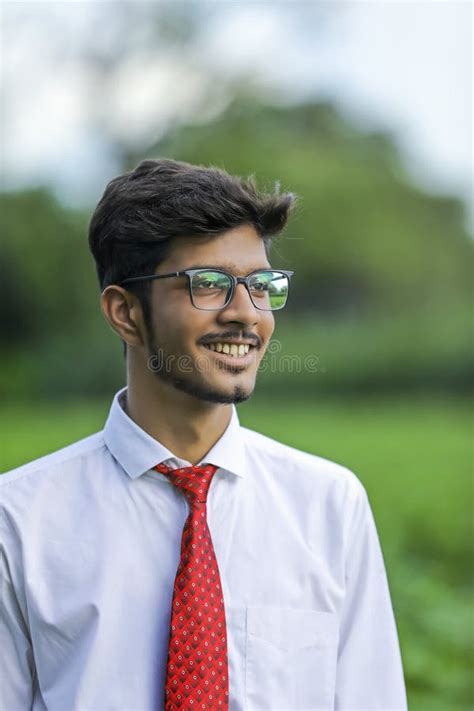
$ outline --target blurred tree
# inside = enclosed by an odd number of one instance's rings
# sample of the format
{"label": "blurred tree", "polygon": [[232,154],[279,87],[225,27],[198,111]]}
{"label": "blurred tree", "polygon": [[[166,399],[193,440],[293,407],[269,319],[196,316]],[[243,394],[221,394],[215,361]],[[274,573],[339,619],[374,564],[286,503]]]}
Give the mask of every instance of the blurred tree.
{"label": "blurred tree", "polygon": [[60,206],[45,189],[0,195],[0,209],[2,216],[2,241],[0,249],[2,276],[0,283],[0,298],[5,306],[1,315],[0,343],[3,349],[32,346],[45,339],[52,332],[79,330],[87,320],[87,309],[91,304],[91,280],[86,278],[90,266],[83,235],[83,219]]}
{"label": "blurred tree", "polygon": [[[213,0],[160,2],[139,2],[122,0],[114,4],[112,13],[108,3],[44,3],[34,4],[10,3],[4,13],[4,38],[12,61],[6,62],[3,73],[3,103],[9,131],[15,130],[15,115],[27,104],[35,114],[33,98],[38,87],[29,85],[28,66],[32,56],[32,44],[41,54],[42,75],[55,78],[52,82],[45,81],[41,94],[47,95],[53,85],[52,97],[66,104],[66,134],[71,119],[88,148],[97,146],[97,153],[117,173],[135,154],[160,138],[172,127],[193,117],[203,120],[219,112],[229,101],[242,80],[252,81],[246,69],[233,69],[224,62],[216,62],[206,54],[210,27],[218,34],[223,25],[230,25],[249,9],[248,3],[217,3]],[[283,22],[288,40],[297,43],[311,29],[312,37],[326,31],[329,18],[342,9],[322,3],[270,3],[263,9],[265,25]],[[48,167],[43,167],[44,182],[48,181],[62,194],[55,175],[48,174]],[[88,194],[88,184],[80,181],[80,170],[77,184]],[[9,169],[15,171],[17,167],[10,158]]]}

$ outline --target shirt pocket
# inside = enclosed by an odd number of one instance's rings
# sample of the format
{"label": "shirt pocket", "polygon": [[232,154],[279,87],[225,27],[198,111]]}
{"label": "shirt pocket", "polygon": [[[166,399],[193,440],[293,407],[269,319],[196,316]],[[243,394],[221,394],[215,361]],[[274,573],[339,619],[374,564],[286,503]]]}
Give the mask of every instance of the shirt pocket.
{"label": "shirt pocket", "polygon": [[265,709],[292,711],[299,709],[328,711],[334,708],[338,639],[338,619],[336,614],[323,611],[273,607],[247,607],[245,690],[246,709],[257,711]]}

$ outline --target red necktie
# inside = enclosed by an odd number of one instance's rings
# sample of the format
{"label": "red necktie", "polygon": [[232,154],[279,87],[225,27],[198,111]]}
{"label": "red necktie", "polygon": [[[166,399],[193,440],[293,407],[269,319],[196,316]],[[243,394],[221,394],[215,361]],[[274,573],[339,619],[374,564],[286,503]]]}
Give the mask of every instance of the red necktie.
{"label": "red necktie", "polygon": [[216,710],[228,710],[228,669],[226,625],[224,601],[217,561],[207,521],[207,495],[213,477],[218,467],[209,464],[173,469],[164,464],[158,464],[154,468],[167,476],[175,486],[182,491],[188,501],[190,510],[184,526],[181,543],[181,557],[174,583],[165,693],[165,711]]}

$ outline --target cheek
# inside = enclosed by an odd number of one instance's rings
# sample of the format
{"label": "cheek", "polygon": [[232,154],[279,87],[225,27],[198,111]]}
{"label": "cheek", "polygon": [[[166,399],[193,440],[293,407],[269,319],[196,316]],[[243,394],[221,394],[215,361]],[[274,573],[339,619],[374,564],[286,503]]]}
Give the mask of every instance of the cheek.
{"label": "cheek", "polygon": [[261,340],[262,346],[260,351],[258,355],[258,361],[260,361],[264,356],[266,352],[275,327],[275,322],[274,317],[271,313],[265,314],[264,319],[260,321],[258,330]]}
{"label": "cheek", "polygon": [[166,344],[173,350],[186,352],[196,347],[196,341],[207,333],[216,332],[216,326],[211,312],[200,311],[194,308],[188,298],[169,300],[156,309],[153,320],[155,338],[159,342]]}
{"label": "cheek", "polygon": [[265,339],[265,342],[268,342],[272,335],[275,327],[275,321],[274,317],[272,313],[267,313],[262,323],[261,328],[262,335]]}
{"label": "cheek", "polygon": [[188,304],[184,293],[172,291],[168,294],[165,294],[161,300],[158,298],[154,304],[153,315],[153,324],[156,337],[162,340],[169,340],[178,338],[186,329],[186,323],[189,323],[192,316],[191,310],[192,306]]}

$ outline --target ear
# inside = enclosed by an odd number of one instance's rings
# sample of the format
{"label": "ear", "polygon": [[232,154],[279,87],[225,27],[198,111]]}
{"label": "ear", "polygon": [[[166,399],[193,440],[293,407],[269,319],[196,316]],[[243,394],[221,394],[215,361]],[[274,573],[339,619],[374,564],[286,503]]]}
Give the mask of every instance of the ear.
{"label": "ear", "polygon": [[121,287],[116,285],[110,285],[104,289],[100,297],[101,303],[101,308],[105,318],[114,332],[118,334],[122,340],[126,342],[129,346],[144,346],[146,342],[146,333],[143,318],[143,313],[139,300],[135,295]]}

